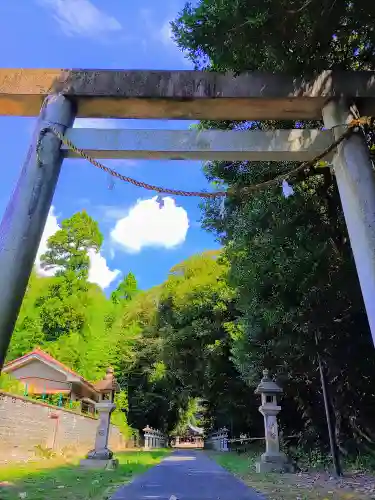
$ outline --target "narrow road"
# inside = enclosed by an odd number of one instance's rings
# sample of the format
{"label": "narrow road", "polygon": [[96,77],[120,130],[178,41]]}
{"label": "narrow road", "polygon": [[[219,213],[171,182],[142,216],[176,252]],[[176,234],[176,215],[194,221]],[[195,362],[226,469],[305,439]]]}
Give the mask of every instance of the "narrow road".
{"label": "narrow road", "polygon": [[264,498],[207,457],[202,451],[178,450],[129,484],[121,487],[110,500],[233,500],[263,500]]}

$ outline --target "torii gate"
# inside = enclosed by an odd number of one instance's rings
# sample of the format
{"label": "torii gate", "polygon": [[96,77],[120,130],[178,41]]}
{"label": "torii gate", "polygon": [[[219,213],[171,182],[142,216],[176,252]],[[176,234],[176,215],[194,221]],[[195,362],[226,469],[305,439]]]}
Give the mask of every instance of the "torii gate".
{"label": "torii gate", "polygon": [[[4,359],[32,269],[64,157],[74,155],[61,146],[61,141],[45,127],[52,125],[87,153],[100,158],[145,158],[289,161],[310,160],[319,154],[346,130],[346,124],[353,118],[350,106],[355,104],[363,116],[375,114],[375,72],[323,72],[313,79],[298,79],[278,74],[247,73],[239,75],[189,71],[147,71],[24,69],[0,69],[0,115],[39,116],[33,141],[28,153],[19,179],[0,225],[0,370]],[[361,134],[353,134],[340,144],[331,157],[333,164],[372,336],[375,342],[375,177],[367,146]],[[71,129],[75,117],[210,120],[323,119],[327,131],[312,130],[248,131],[164,131]]]}

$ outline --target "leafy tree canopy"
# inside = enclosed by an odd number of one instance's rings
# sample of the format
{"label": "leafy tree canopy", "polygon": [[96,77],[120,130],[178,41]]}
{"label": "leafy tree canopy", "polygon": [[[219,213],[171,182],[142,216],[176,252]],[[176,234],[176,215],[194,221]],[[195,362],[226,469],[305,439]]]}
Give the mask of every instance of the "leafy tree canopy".
{"label": "leafy tree canopy", "polygon": [[375,7],[362,0],[339,0],[335,1],[295,0],[291,2],[284,0],[201,0],[197,3],[188,3],[172,24],[172,30],[178,46],[186,52],[197,68],[207,68],[220,71],[232,70],[238,72],[249,70],[282,71],[303,76],[307,70],[310,74],[323,69],[372,69],[375,58],[375,34],[373,28],[373,22],[375,15]]}
{"label": "leafy tree canopy", "polygon": [[98,223],[91,218],[84,210],[75,214],[70,218],[63,221],[60,230],[50,237],[47,244],[48,248],[46,253],[41,258],[41,265],[45,270],[53,269],[59,274],[70,271],[87,277],[89,268],[89,257],[88,253],[90,250],[98,252],[100,249],[103,241],[103,237],[99,230]]}
{"label": "leafy tree canopy", "polygon": [[111,300],[112,298],[113,303],[117,304],[123,301],[130,301],[135,296],[138,291],[137,281],[133,273],[129,272],[121,282],[116,289],[111,295]]}

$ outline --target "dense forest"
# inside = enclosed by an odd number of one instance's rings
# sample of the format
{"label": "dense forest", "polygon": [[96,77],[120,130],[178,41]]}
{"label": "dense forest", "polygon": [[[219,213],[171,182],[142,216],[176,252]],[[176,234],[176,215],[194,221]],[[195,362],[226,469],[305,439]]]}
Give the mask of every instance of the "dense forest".
{"label": "dense forest", "polygon": [[[240,198],[232,195],[226,199],[224,208],[213,199],[202,205],[202,225],[222,243],[222,251],[195,255],[171,269],[165,282],[149,290],[139,291],[135,276],[128,274],[108,299],[98,287],[88,283],[88,248],[100,249],[103,239],[97,223],[86,213],[78,213],[63,222],[61,230],[49,240],[49,249],[42,258],[43,266],[58,269],[53,278],[32,275],[7,358],[13,359],[38,345],[92,381],[102,377],[107,366],[113,366],[123,391],[122,408],[130,426],[139,429],[147,424],[173,433],[181,430],[194,415],[199,401],[204,401],[203,424],[207,429],[226,425],[234,436],[244,431],[260,437],[263,424],[254,392],[263,368],[269,368],[284,388],[283,410],[279,417],[285,434],[298,434],[300,445],[326,449],[328,441],[317,358],[319,352],[326,373],[334,419],[336,441],[343,454],[373,449],[375,438],[375,360],[373,347],[334,176],[327,164],[294,183],[294,196],[283,197],[280,188],[273,188]],[[308,1],[201,0],[187,5],[172,24],[175,41],[197,68],[210,71],[278,70],[301,76],[330,68],[351,69],[373,69],[375,60],[374,5],[364,5],[364,0],[325,2]],[[262,182],[289,170],[295,165],[283,162],[211,162],[203,166],[211,185],[235,187]],[[201,122],[201,128],[242,129],[294,128],[294,122]],[[320,123],[298,123],[302,127],[320,127]]]}
{"label": "dense forest", "polygon": [[[228,282],[235,291],[236,319],[226,326],[230,344],[230,357],[242,379],[250,387],[254,387],[264,366],[273,369],[285,389],[284,408],[287,418],[284,424],[289,432],[301,432],[301,442],[325,447],[327,438],[316,353],[321,354],[328,380],[335,425],[335,436],[342,453],[349,453],[374,444],[375,430],[372,417],[375,409],[374,381],[375,377],[374,352],[333,172],[327,164],[321,164],[319,169],[314,169],[294,183],[294,196],[282,198],[279,188],[254,193],[249,197],[230,196],[223,209],[216,201],[208,201],[203,208],[203,224],[224,244],[223,256],[229,264]],[[326,2],[297,0],[292,2],[273,0],[262,2],[254,0],[200,0],[195,4],[188,3],[172,24],[174,40],[198,69],[209,71],[278,71],[301,77],[327,69],[373,70],[375,61],[375,33],[373,29],[375,6],[367,8],[363,0]],[[218,186],[235,187],[263,182],[291,169],[295,164],[283,162],[212,162],[204,166],[208,179]],[[322,127],[320,122],[202,122],[201,128],[242,129],[272,129],[302,127]]]}

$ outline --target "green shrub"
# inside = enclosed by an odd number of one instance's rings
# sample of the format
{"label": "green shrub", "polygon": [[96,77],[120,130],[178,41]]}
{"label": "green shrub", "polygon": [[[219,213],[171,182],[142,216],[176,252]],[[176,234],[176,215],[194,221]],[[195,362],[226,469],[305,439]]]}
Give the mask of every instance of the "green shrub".
{"label": "green shrub", "polygon": [[24,395],[25,391],[25,389],[24,385],[15,378],[9,374],[5,373],[1,373],[0,376],[0,390],[13,394],[18,395]]}
{"label": "green shrub", "polygon": [[69,401],[69,404],[68,402],[67,407],[73,410],[78,411],[76,410],[80,411],[81,409],[81,402],[79,401]]}
{"label": "green shrub", "polygon": [[115,400],[116,408],[111,417],[111,424],[116,425],[125,439],[130,439],[134,434],[134,430],[128,425],[126,411],[128,411],[128,396],[126,390],[122,390],[115,395]]}
{"label": "green shrub", "polygon": [[53,450],[49,448],[47,448],[39,444],[39,445],[34,446],[36,456],[41,457],[39,458],[49,459],[54,458],[56,457],[56,453]]}

